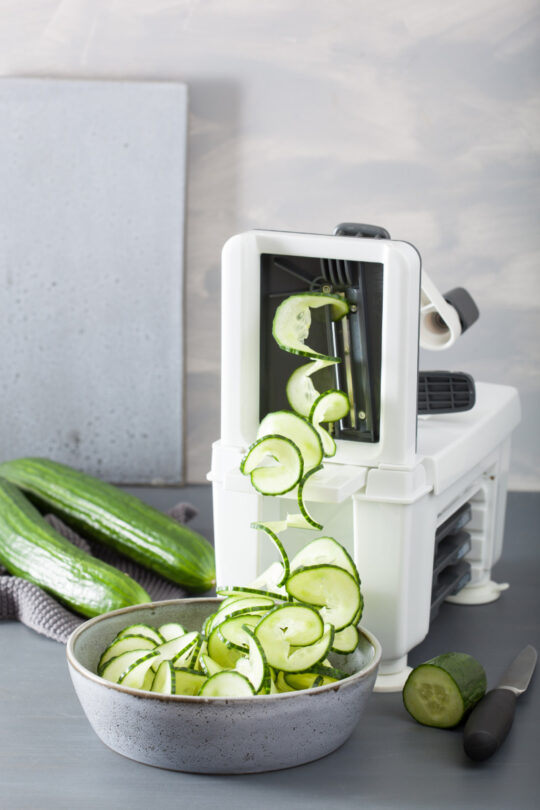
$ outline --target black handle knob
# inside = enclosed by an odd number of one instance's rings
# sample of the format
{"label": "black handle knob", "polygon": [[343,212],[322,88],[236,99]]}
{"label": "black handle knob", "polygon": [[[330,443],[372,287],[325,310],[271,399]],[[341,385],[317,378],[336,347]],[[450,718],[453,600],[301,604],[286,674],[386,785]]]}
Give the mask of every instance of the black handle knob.
{"label": "black handle knob", "polygon": [[514,715],[516,702],[516,695],[508,689],[501,688],[489,691],[473,710],[466,723],[464,731],[464,750],[471,759],[478,761],[484,760],[491,756],[499,747],[507,735],[511,727]]}

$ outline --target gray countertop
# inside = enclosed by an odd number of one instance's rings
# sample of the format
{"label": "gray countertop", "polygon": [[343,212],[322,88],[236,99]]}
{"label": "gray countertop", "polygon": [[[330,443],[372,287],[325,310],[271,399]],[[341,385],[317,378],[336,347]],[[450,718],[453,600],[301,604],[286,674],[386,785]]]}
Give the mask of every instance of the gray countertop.
{"label": "gray countertop", "polygon": [[[0,678],[0,810],[58,810],[84,808],[145,810],[191,806],[196,810],[240,807],[261,810],[281,805],[289,810],[327,808],[494,808],[524,810],[538,807],[540,783],[540,685],[537,671],[527,692],[519,699],[516,716],[509,738],[492,759],[476,765],[463,754],[460,730],[436,730],[417,725],[403,709],[400,694],[374,694],[358,727],[342,748],[322,760],[286,771],[246,776],[203,776],[165,771],[138,764],[110,751],[98,740],[82,713],[68,675],[63,646],[36,634],[14,621],[1,623],[2,667]],[[538,541],[540,518],[540,494],[510,492],[503,555],[494,571],[494,578],[512,585],[494,604],[472,607],[444,604],[425,641],[413,650],[408,660],[412,665],[449,650],[468,652],[482,661],[492,688],[512,657],[529,642],[540,648],[540,551]],[[211,494],[207,486],[181,488],[132,490],[163,510],[183,499],[196,505],[201,510],[193,525],[210,538],[212,533]]]}

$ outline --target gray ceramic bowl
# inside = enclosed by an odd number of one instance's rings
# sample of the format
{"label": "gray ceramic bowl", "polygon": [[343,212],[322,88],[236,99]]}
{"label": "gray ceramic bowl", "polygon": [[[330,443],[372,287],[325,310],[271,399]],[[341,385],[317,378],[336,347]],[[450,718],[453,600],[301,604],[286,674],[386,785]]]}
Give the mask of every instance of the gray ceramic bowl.
{"label": "gray ceramic bowl", "polygon": [[87,621],[73,632],[67,644],[68,665],[74,687],[85,714],[98,737],[114,751],[142,763],[174,770],[202,773],[245,773],[283,769],[315,760],[335,750],[351,735],[373,689],[381,653],[379,642],[367,630],[361,629],[359,649],[351,656],[331,656],[333,663],[351,674],[340,682],[299,692],[246,698],[215,698],[159,695],[110,683],[95,674],[100,654],[120,630],[134,623],[156,625],[177,620],[188,630],[200,629],[204,620],[221,600],[212,597],[159,602],[118,610]]}

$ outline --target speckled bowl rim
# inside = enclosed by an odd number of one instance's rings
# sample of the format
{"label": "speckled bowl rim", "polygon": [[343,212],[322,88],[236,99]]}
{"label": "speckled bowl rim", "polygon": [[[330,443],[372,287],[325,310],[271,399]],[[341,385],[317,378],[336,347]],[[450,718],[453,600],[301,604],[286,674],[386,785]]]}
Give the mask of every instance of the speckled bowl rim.
{"label": "speckled bowl rim", "polygon": [[[199,597],[195,598],[163,600],[123,608],[100,615],[85,622],[73,631],[67,641],[66,654],[69,665],[83,677],[103,687],[139,698],[175,703],[183,703],[196,705],[223,704],[232,701],[236,704],[244,704],[249,705],[258,704],[262,701],[271,701],[294,698],[298,693],[292,692],[244,697],[237,696],[217,697],[178,695],[167,695],[136,689],[107,681],[82,665],[75,656],[74,646],[79,637],[85,633],[87,629],[111,617],[168,605],[180,605],[200,603],[218,604],[224,600],[220,597]],[[377,669],[381,659],[382,649],[379,641],[372,633],[359,625],[358,629],[371,645],[374,651],[373,658],[367,666],[352,675],[337,682],[313,688],[301,690],[304,695],[340,690],[365,679]]]}

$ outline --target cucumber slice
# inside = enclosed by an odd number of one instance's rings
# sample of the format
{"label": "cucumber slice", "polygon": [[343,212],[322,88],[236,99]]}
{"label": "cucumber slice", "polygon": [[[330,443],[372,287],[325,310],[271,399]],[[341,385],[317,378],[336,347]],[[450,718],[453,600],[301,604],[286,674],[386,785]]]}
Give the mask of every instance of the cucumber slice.
{"label": "cucumber slice", "polygon": [[220,671],[224,671],[224,667],[219,664],[215,661],[207,654],[202,654],[200,658],[201,668],[203,673],[208,677]]}
{"label": "cucumber slice", "polygon": [[287,683],[285,673],[281,671],[277,673],[276,680],[276,687],[279,693],[296,691],[294,687],[291,686]]}
{"label": "cucumber slice", "polygon": [[150,652],[146,649],[140,649],[138,650],[131,650],[123,653],[109,660],[101,672],[101,677],[113,683],[118,683],[121,678],[128,670],[131,666],[152,653],[152,657],[156,650]]}
{"label": "cucumber slice", "polygon": [[319,434],[322,444],[325,456],[330,457],[334,456],[336,452],[336,445],[335,441],[328,431],[321,426],[321,422],[332,423],[345,417],[350,410],[350,403],[347,395],[342,391],[331,389],[319,395],[313,403],[309,416],[310,420]]}
{"label": "cucumber slice", "polygon": [[[295,522],[295,528],[304,528],[322,530],[323,526],[312,517],[305,505],[304,498],[304,493],[306,485],[311,477],[316,473],[323,469],[323,465],[319,465],[308,472],[301,481],[298,487],[297,499],[301,513],[300,515],[290,516]],[[293,525],[292,519],[290,525]]]}
{"label": "cucumber slice", "polygon": [[284,588],[280,587],[277,583],[281,580],[283,568],[281,562],[274,562],[249,584],[250,588],[266,591],[271,596],[273,591],[277,591],[281,597],[290,600],[289,596]]}
{"label": "cucumber slice", "polygon": [[223,671],[215,674],[208,678],[201,687],[198,694],[207,697],[250,697],[255,694],[249,679],[240,673],[235,671]]}
{"label": "cucumber slice", "polygon": [[203,638],[201,634],[197,633],[196,636],[189,646],[185,648],[178,653],[171,659],[174,666],[177,667],[184,667],[195,668],[197,664],[198,659],[203,643]]}
{"label": "cucumber slice", "polygon": [[161,625],[158,629],[158,633],[163,637],[164,641],[168,641],[178,637],[185,634],[185,630],[182,625],[172,622]]}
{"label": "cucumber slice", "polygon": [[175,690],[174,694],[179,695],[197,695],[207,679],[207,675],[193,669],[187,668],[182,668],[174,667],[175,681]]}
{"label": "cucumber slice", "polygon": [[254,634],[252,629],[248,626],[244,625],[244,632],[246,637],[248,648],[248,656],[239,658],[234,669],[249,679],[255,694],[269,694],[271,678],[266,656],[260,641]]}
{"label": "cucumber slice", "polygon": [[304,342],[308,336],[311,323],[311,309],[328,305],[332,306],[331,316],[333,320],[339,319],[348,313],[349,306],[346,300],[341,296],[336,294],[314,293],[306,292],[293,295],[285,299],[277,308],[273,322],[272,333],[278,345],[287,352],[313,358],[334,361],[339,359],[318,352],[306,346]]}
{"label": "cucumber slice", "polygon": [[323,624],[321,617],[315,609],[307,605],[290,604],[276,607],[263,617],[255,629],[255,634],[262,644],[269,665],[274,668],[286,672],[304,671],[325,658],[332,643],[334,631],[333,626]]}
{"label": "cucumber slice", "polygon": [[299,414],[305,417],[309,417],[313,404],[319,396],[319,392],[315,388],[311,376],[331,364],[335,364],[338,360],[323,360],[319,359],[298,367],[291,375],[288,380],[286,387],[286,395],[289,403],[292,409]]}
{"label": "cucumber slice", "polygon": [[468,654],[452,652],[435,657],[414,668],[408,677],[403,690],[403,701],[406,709],[413,718],[423,725],[442,728],[450,728],[459,724],[473,707],[485,694],[487,682],[485,672],[481,664]]}
{"label": "cucumber slice", "polygon": [[[267,414],[260,423],[258,431],[257,438],[267,437],[272,438],[278,436],[290,440],[300,451],[303,461],[303,474],[321,463],[323,456],[322,444],[319,435],[311,423],[305,418],[291,411],[282,410]],[[301,473],[297,479],[296,484],[301,480]]]}
{"label": "cucumber slice", "polygon": [[291,562],[290,565],[292,571],[300,567],[321,564],[328,564],[337,566],[347,571],[359,582],[360,580],[357,568],[352,558],[344,548],[334,539],[330,537],[320,537],[311,541],[302,548],[295,556]]}
{"label": "cucumber slice", "polygon": [[286,682],[293,690],[302,690],[311,688],[336,682],[339,679],[326,675],[322,675],[313,670],[301,673],[286,673],[284,676]]}
{"label": "cucumber slice", "polygon": [[357,648],[359,640],[359,634],[355,625],[351,624],[340,630],[335,633],[331,651],[341,654],[350,654]]}
{"label": "cucumber slice", "polygon": [[165,640],[155,628],[144,624],[134,624],[124,629],[117,634],[117,638],[123,637],[126,635],[142,635],[154,641],[157,646]]}
{"label": "cucumber slice", "polygon": [[197,631],[193,631],[177,638],[172,639],[161,644],[154,648],[159,655],[159,659],[153,664],[153,668],[156,672],[163,660],[172,660],[192,650],[200,635]]}
{"label": "cucumber slice", "polygon": [[211,632],[207,642],[208,648],[208,654],[212,660],[219,664],[223,669],[234,669],[238,660],[243,655],[242,651],[232,646],[225,643],[219,631],[219,627],[215,627]]}
{"label": "cucumber slice", "polygon": [[[239,468],[243,474],[249,474],[254,488],[263,495],[281,495],[293,489],[300,481],[303,473],[304,465],[302,454],[300,449],[291,438],[284,435],[267,434],[260,434],[258,439],[251,445]],[[275,461],[274,465],[269,466],[268,461]]]}
{"label": "cucumber slice", "polygon": [[230,646],[239,650],[245,653],[249,648],[249,638],[245,632],[244,627],[254,628],[259,622],[262,617],[260,614],[245,614],[247,615],[234,616],[227,619],[217,626],[217,630],[221,639],[226,646]]}
{"label": "cucumber slice", "polygon": [[231,601],[227,600],[227,605],[222,605],[214,617],[208,628],[209,636],[216,627],[231,616],[236,616],[253,613],[258,613],[265,612],[273,608],[275,604],[273,599],[265,595],[265,596],[248,596],[239,599],[235,598]]}
{"label": "cucumber slice", "polygon": [[151,692],[156,692],[161,694],[172,695],[176,694],[176,677],[175,668],[171,660],[162,660],[158,667],[153,680],[151,688]]}
{"label": "cucumber slice", "polygon": [[277,589],[273,591],[263,588],[257,588],[249,586],[224,586],[226,587],[216,589],[217,596],[242,598],[250,596],[264,596],[270,598],[275,602],[280,603],[284,601],[290,601],[290,596],[284,591],[280,593]]}
{"label": "cucumber slice", "polygon": [[155,650],[149,652],[144,656],[130,666],[121,676],[118,680],[118,683],[131,688],[142,689],[146,681],[147,673],[152,669],[153,660],[157,655]]}
{"label": "cucumber slice", "polygon": [[283,571],[282,576],[276,586],[283,586],[290,572],[290,568],[289,559],[284,547],[277,535],[272,529],[271,526],[277,524],[265,523],[252,523],[251,528],[265,532],[275,545],[281,557],[281,563]]}
{"label": "cucumber slice", "polygon": [[325,564],[297,568],[290,576],[286,584],[286,588],[289,594],[299,601],[313,605],[320,606],[320,612],[324,621],[332,624],[337,631],[351,624],[361,604],[361,596],[359,584],[351,574],[337,566]]}
{"label": "cucumber slice", "polygon": [[106,649],[100,658],[97,669],[97,674],[101,674],[106,663],[113,658],[125,652],[133,650],[151,650],[156,646],[154,642],[146,636],[138,635],[126,635],[120,638],[117,637]]}

